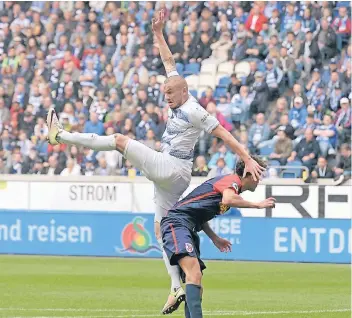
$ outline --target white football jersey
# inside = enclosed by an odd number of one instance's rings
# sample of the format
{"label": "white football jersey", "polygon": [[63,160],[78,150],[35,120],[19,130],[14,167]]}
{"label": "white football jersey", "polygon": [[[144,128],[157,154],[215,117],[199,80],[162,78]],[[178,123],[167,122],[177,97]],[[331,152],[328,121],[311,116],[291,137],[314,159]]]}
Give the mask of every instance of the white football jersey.
{"label": "white football jersey", "polygon": [[189,94],[189,100],[178,108],[174,109],[169,108],[168,113],[168,119],[165,131],[162,138],[162,152],[167,152],[172,156],[181,159],[193,161],[195,145],[202,131],[204,130],[208,133],[211,133],[219,124],[218,120],[204,109],[193,96]]}

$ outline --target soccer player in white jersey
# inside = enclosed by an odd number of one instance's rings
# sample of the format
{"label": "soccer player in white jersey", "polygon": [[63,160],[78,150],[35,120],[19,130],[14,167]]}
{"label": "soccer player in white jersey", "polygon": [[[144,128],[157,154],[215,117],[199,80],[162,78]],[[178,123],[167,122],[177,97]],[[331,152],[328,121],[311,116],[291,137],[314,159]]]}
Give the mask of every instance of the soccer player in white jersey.
{"label": "soccer player in white jersey", "polygon": [[[260,177],[263,169],[245,150],[243,146],[236,141],[234,137],[219,124],[218,120],[201,107],[197,100],[189,94],[187,83],[176,71],[175,62],[163,35],[163,29],[165,21],[164,12],[160,11],[157,19],[153,19],[152,27],[168,77],[165,83],[165,97],[169,107],[167,126],[162,138],[162,152],[158,152],[151,149],[139,142],[121,134],[116,134],[108,136],[100,136],[89,133],[72,133],[65,131],[59,122],[54,109],[49,110],[47,120],[49,131],[48,139],[51,144],[63,143],[84,146],[99,151],[117,150],[137,168],[141,170],[147,178],[154,183],[155,191],[154,200],[156,204],[155,219],[155,234],[163,252],[163,256],[168,273],[171,278],[171,292],[161,313],[167,314],[176,310],[185,298],[185,294],[180,282],[179,270],[177,266],[171,266],[163,249],[160,231],[160,221],[166,213],[179,199],[190,184],[194,147],[200,134],[203,130],[223,140],[231,150],[239,155],[246,165],[246,170],[256,178]],[[206,232],[211,231],[210,226]]]}

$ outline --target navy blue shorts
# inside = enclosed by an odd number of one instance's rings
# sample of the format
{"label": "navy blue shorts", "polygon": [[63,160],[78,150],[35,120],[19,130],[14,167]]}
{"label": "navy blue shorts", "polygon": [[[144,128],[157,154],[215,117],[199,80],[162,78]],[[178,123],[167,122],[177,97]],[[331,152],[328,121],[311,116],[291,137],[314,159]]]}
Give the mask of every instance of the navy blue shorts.
{"label": "navy blue shorts", "polygon": [[[194,257],[198,259],[200,266],[202,272],[206,267],[204,263],[200,258],[200,240],[198,235],[196,231],[191,230],[176,220],[167,217],[162,219],[161,224],[161,229],[163,244],[163,246],[171,265],[178,265],[179,260],[186,256]],[[181,276],[184,282],[184,277]]]}

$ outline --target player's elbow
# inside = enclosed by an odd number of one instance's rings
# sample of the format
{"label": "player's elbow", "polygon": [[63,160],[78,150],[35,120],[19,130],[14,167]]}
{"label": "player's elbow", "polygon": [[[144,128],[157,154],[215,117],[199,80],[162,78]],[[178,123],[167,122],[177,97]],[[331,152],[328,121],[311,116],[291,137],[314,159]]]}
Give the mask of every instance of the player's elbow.
{"label": "player's elbow", "polygon": [[230,206],[232,204],[232,200],[229,198],[227,198],[223,197],[222,202],[223,205]]}

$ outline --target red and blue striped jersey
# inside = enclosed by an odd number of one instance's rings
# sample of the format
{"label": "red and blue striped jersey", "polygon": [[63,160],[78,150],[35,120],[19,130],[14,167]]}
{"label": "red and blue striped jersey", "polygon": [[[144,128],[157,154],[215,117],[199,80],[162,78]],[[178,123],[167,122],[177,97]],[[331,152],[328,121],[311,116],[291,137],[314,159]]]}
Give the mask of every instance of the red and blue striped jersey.
{"label": "red and blue striped jersey", "polygon": [[169,210],[167,217],[187,222],[191,229],[195,227],[200,230],[202,224],[212,219],[217,215],[223,214],[231,208],[223,204],[222,201],[222,196],[225,189],[232,189],[237,194],[241,194],[241,180],[238,175],[232,174],[233,175],[220,176],[206,181],[195,189],[183,199],[177,203],[174,207]]}

